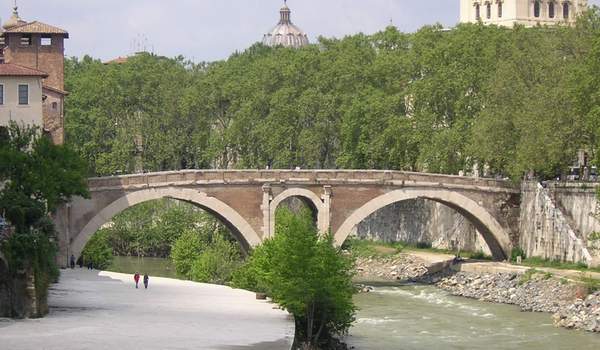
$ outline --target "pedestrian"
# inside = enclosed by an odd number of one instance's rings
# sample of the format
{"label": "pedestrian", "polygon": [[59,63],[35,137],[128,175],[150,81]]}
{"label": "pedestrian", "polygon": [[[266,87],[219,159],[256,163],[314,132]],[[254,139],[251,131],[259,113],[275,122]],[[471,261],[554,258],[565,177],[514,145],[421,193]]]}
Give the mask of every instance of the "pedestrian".
{"label": "pedestrian", "polygon": [[74,255],[71,255],[70,260],[70,268],[73,269],[75,268],[75,259]]}
{"label": "pedestrian", "polygon": [[93,262],[90,260],[87,265],[88,270],[93,270]]}
{"label": "pedestrian", "polygon": [[136,289],[138,288],[138,284],[139,282],[140,276],[138,272],[136,272],[134,276],[134,280],[136,285]]}
{"label": "pedestrian", "polygon": [[143,282],[146,290],[148,287],[149,278],[148,274],[145,274],[143,280]]}

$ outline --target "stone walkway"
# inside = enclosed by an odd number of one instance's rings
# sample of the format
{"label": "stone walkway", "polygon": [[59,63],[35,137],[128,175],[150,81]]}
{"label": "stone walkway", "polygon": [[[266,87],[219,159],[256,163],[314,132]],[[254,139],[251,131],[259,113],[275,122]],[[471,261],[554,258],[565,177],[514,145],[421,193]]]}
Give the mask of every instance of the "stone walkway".
{"label": "stone walkway", "polygon": [[51,288],[49,301],[52,312],[44,319],[16,321],[0,319],[0,350],[18,350],[111,349],[173,349],[248,350],[290,349],[294,333],[294,320],[285,312],[275,308],[273,304],[255,300],[254,293],[218,286],[161,278],[151,278],[148,290],[136,289],[131,275],[75,269],[62,271],[61,282]]}

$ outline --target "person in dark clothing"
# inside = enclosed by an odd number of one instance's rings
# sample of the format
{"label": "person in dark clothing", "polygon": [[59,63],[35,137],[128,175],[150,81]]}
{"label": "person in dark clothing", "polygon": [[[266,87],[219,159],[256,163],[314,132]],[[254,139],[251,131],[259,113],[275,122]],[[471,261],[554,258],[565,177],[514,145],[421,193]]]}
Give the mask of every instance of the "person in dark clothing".
{"label": "person in dark clothing", "polygon": [[136,287],[137,290],[138,286],[138,285],[140,277],[139,273],[136,272],[134,275],[134,279]]}
{"label": "person in dark clothing", "polygon": [[88,269],[89,270],[93,270],[93,262],[91,261],[89,261],[87,265]]}
{"label": "person in dark clothing", "polygon": [[74,255],[71,255],[70,260],[70,268],[73,269],[75,268],[75,259]]}
{"label": "person in dark clothing", "polygon": [[146,274],[145,273],[143,280],[143,282],[146,290],[148,288],[149,276]]}

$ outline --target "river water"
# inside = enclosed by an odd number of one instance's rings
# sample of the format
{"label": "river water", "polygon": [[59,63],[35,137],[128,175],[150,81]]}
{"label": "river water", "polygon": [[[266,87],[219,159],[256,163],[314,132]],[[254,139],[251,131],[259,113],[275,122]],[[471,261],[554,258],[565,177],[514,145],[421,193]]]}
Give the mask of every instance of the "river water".
{"label": "river water", "polygon": [[[356,322],[345,341],[359,350],[403,350],[468,349],[521,349],[536,350],[573,349],[577,350],[600,349],[600,335],[553,327],[551,314],[522,312],[515,306],[487,303],[460,297],[455,297],[435,287],[418,285],[375,287],[374,292],[355,295],[355,302],[359,309]],[[169,259],[126,257],[115,257],[110,271],[126,273],[147,273],[151,276],[177,278],[174,267]]]}
{"label": "river water", "polygon": [[557,328],[553,327],[551,314],[522,312],[515,306],[486,303],[460,297],[455,297],[435,287],[418,285],[408,285],[393,287],[376,287],[373,292],[355,295],[355,302],[360,309],[357,315],[357,321],[346,342],[359,350],[438,349],[524,349],[532,350],[569,349],[584,350],[591,349],[600,350],[600,335]]}

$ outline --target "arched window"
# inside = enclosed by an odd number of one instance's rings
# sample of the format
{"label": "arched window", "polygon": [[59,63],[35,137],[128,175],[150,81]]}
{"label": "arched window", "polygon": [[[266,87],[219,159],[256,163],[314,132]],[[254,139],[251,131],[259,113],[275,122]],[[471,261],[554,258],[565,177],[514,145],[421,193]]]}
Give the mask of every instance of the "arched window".
{"label": "arched window", "polygon": [[475,12],[476,20],[480,20],[481,19],[480,12],[480,4],[475,4]]}
{"label": "arched window", "polygon": [[569,4],[568,2],[564,2],[563,5],[563,18],[565,19],[569,19],[570,15],[570,9]]}
{"label": "arched window", "polygon": [[498,18],[502,18],[503,14],[503,5],[502,1],[498,1]]}
{"label": "arched window", "polygon": [[540,1],[534,1],[534,17],[538,18],[540,17],[541,7]]}
{"label": "arched window", "polygon": [[486,18],[489,19],[491,18],[491,3],[488,2],[486,5]]}
{"label": "arched window", "polygon": [[550,1],[548,5],[548,14],[549,18],[555,18],[555,6],[554,2]]}

